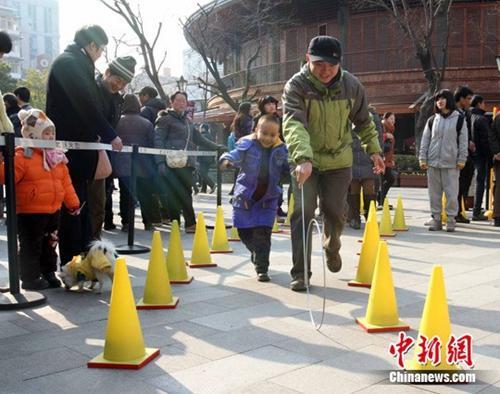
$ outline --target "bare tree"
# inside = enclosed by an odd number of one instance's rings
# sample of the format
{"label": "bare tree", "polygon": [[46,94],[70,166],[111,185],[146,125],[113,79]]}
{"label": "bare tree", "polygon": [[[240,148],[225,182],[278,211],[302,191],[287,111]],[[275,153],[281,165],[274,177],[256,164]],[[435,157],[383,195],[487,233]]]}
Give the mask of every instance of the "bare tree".
{"label": "bare tree", "polygon": [[149,40],[146,35],[144,29],[144,23],[139,5],[136,11],[132,10],[130,3],[126,0],[100,0],[100,2],[112,11],[122,17],[135,34],[139,41],[137,45],[144,61],[144,68],[148,76],[157,90],[162,99],[168,102],[168,98],[160,82],[159,73],[166,59],[167,51],[164,52],[158,64],[154,52],[160,36],[163,25],[162,22],[159,22],[153,39]]}
{"label": "bare tree", "polygon": [[453,0],[364,0],[359,2],[358,6],[372,5],[387,11],[409,40],[414,50],[427,83],[427,90],[425,98],[421,106],[417,119],[415,132],[417,152],[419,148],[421,138],[426,121],[432,112],[434,93],[440,89],[444,78],[447,65],[449,26],[449,15]]}
{"label": "bare tree", "polygon": [[[253,82],[253,68],[263,48],[264,40],[280,28],[284,28],[294,23],[294,9],[292,0],[247,0],[222,10],[218,9],[219,2],[217,1],[204,5],[198,4],[199,10],[192,18],[180,21],[189,43],[195,51],[199,53],[211,77],[199,76],[200,87],[206,90],[211,95],[221,97],[232,109],[237,110],[240,102],[245,101],[252,101],[261,92],[255,88],[251,94]],[[233,87],[225,82],[220,70],[222,62],[231,54],[241,51],[241,43],[249,41],[247,37],[252,37],[254,44],[246,60],[244,71],[240,74],[244,77],[243,90],[239,98],[232,97],[228,91]]]}

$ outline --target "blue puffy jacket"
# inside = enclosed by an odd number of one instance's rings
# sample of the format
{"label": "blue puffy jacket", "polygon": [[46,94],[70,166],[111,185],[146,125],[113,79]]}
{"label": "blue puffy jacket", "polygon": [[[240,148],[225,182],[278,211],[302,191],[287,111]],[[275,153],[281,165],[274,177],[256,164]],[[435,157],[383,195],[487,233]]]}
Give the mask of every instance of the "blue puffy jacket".
{"label": "blue puffy jacket", "polygon": [[233,225],[238,228],[249,228],[261,226],[272,227],[275,219],[278,206],[278,200],[282,193],[282,189],[279,183],[282,175],[288,173],[289,169],[288,162],[288,154],[286,146],[280,141],[273,147],[270,155],[268,187],[264,196],[257,201],[252,200],[252,196],[257,188],[258,178],[262,157],[262,147],[256,139],[255,133],[238,140],[235,149],[222,155],[219,161],[227,160],[231,162],[233,166],[240,169],[235,185],[233,201]]}

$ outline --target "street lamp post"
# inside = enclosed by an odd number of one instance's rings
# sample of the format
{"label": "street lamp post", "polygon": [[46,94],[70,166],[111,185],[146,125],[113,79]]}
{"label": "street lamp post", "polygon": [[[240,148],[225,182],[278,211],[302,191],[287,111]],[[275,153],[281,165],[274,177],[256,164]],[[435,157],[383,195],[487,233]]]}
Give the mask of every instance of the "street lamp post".
{"label": "street lamp post", "polygon": [[181,92],[185,92],[188,84],[188,81],[181,75],[180,79],[176,81],[178,89]]}

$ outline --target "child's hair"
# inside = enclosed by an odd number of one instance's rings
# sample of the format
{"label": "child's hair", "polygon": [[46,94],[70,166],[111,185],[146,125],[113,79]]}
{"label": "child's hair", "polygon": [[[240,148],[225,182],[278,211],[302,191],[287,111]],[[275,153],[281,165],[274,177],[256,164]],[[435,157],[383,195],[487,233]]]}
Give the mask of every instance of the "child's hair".
{"label": "child's hair", "polygon": [[453,93],[450,90],[446,89],[442,89],[435,94],[434,99],[434,109],[435,113],[437,113],[441,114],[441,110],[437,107],[436,103],[440,98],[444,98],[446,101],[446,108],[451,112],[456,109],[456,107]]}
{"label": "child's hair", "polygon": [[237,114],[235,116],[231,125],[231,131],[235,131],[235,130],[239,129],[240,123],[242,119],[246,116],[249,116],[251,108],[251,103],[249,102],[241,102],[239,106]]}
{"label": "child's hair", "polygon": [[75,33],[74,40],[77,45],[82,48],[94,42],[98,46],[108,45],[108,38],[104,30],[98,25],[87,25],[82,27]]}
{"label": "child's hair", "polygon": [[140,104],[139,100],[136,95],[132,94],[125,94],[123,98],[123,102],[122,113],[125,114],[136,114],[140,113]]}
{"label": "child's hair", "polygon": [[388,119],[391,115],[394,115],[393,112],[385,112],[383,115],[382,119],[384,120]]}
{"label": "child's hair", "polygon": [[277,106],[279,102],[275,97],[268,95],[267,96],[261,97],[258,102],[258,108],[261,114],[265,114],[265,105],[269,103],[273,103]]}
{"label": "child's hair", "polygon": [[7,103],[9,107],[8,109],[13,109],[17,107],[19,108],[17,100],[17,97],[12,93],[5,93],[3,96],[4,103]]}
{"label": "child's hair", "polygon": [[256,126],[256,129],[264,123],[268,122],[273,123],[279,126],[280,124],[280,119],[273,114],[265,114],[260,117]]}

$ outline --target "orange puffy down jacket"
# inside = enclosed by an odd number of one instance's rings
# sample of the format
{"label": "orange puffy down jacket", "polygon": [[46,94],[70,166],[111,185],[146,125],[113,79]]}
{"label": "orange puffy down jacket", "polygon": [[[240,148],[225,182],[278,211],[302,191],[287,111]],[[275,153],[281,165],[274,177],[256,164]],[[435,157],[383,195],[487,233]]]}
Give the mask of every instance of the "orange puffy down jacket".
{"label": "orange puffy down jacket", "polygon": [[[49,214],[54,213],[61,208],[63,202],[68,209],[73,210],[79,208],[80,203],[73,187],[67,166],[62,162],[49,171],[45,170],[43,164],[43,154],[41,149],[32,149],[32,153],[31,157],[26,157],[24,153],[24,148],[18,147],[15,151],[15,167],[16,201],[17,213],[32,214]],[[5,183],[5,177],[4,162],[0,166],[0,183]]]}

